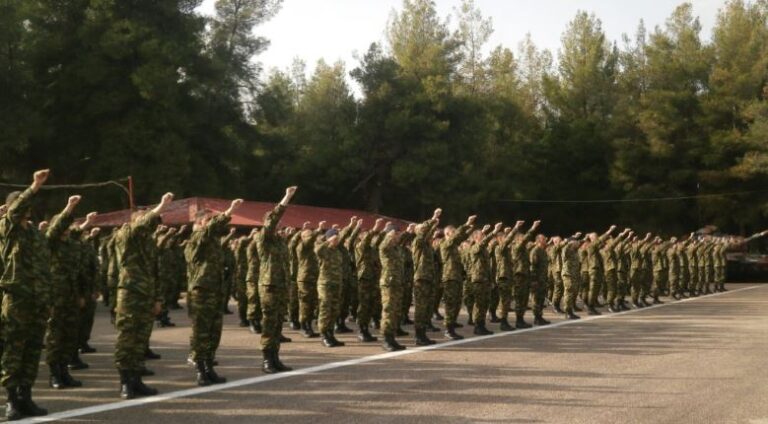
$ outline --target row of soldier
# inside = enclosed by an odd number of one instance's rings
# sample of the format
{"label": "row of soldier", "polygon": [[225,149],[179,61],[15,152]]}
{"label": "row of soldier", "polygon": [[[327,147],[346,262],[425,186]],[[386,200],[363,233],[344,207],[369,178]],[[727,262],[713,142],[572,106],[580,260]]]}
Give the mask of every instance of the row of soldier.
{"label": "row of soldier", "polygon": [[[176,308],[182,291],[187,291],[186,303],[192,324],[189,361],[195,368],[197,384],[202,386],[226,382],[214,369],[229,297],[234,295],[241,326],[261,335],[264,373],[290,370],[279,358],[281,344],[292,341],[282,334],[284,321],[306,338],[320,337],[324,347],[344,346],[334,334],[352,332],[345,323],[356,322],[361,343],[376,342],[370,327],[380,330],[385,351],[406,349],[396,339],[407,335],[402,325],[414,323],[416,345],[434,344],[426,332],[439,330],[432,320],[444,320],[446,339],[460,339],[458,313],[464,305],[476,335],[492,334],[485,322],[498,322],[501,332],[531,327],[525,320],[526,311],[532,308],[535,326],[549,324],[542,316],[546,302],[568,319],[578,319],[577,296],[591,315],[606,303],[610,312],[628,309],[627,295],[636,309],[657,302],[662,294],[678,298],[725,290],[725,252],[736,243],[735,239],[690,236],[682,240],[646,236],[641,240],[629,228],[615,235],[615,225],[605,233],[548,238],[538,233],[539,221],[523,232],[523,221],[505,229],[502,223],[475,229],[475,215],[458,227],[438,228],[442,211],[438,208],[428,221],[402,229],[378,219],[370,230],[363,231],[362,221],[354,217],[346,227],[304,224],[303,229],[278,228],[281,217],[297,189],[292,186],[277,206],[265,216],[263,227],[239,238],[228,223],[243,200],[235,200],[226,212],[198,211],[192,229],[162,226],[161,212],[174,198],[169,192],[153,210],[134,212],[130,222],[100,238],[99,228],[89,229],[94,213],[75,226],[72,216],[80,197],[72,196],[62,212],[36,228],[30,223],[32,199],[50,174],[45,170],[36,172],[29,189],[9,195],[0,225],[0,248],[2,252],[3,332],[2,383],[8,394],[6,414],[10,420],[47,413],[30,399],[41,350],[45,344],[52,388],[81,387],[68,371],[86,368],[78,353],[94,352],[88,344],[97,299],[101,292],[116,328],[115,365],[120,375],[120,394],[124,399],[157,394],[141,378],[154,373],[145,366],[145,360],[160,358],[148,346],[154,324],[172,326],[167,309]],[[767,234],[759,233],[742,243]],[[316,319],[319,335],[312,327]],[[408,316],[413,305],[414,320]]]}

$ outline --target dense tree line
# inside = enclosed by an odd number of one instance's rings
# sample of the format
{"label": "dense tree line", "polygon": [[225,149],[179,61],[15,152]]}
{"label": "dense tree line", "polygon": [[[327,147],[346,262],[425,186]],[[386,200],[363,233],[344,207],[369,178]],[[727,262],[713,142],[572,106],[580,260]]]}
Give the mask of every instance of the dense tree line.
{"label": "dense tree line", "polygon": [[[269,42],[252,34],[279,10],[280,0],[217,0],[215,16],[205,17],[196,12],[200,0],[94,0],[40,1],[2,0],[0,8],[0,175],[4,181],[22,181],[33,169],[50,165],[58,182],[75,183],[134,175],[139,203],[170,189],[180,194],[275,200],[286,185],[300,184],[299,203],[367,209],[411,219],[424,218],[435,205],[443,206],[449,218],[476,212],[489,219],[542,217],[555,232],[614,223],[684,232],[709,222],[736,233],[760,229],[768,208],[768,1],[729,0],[719,13],[711,38],[703,32],[690,4],[680,4],[662,26],[648,30],[641,21],[636,31],[617,42],[608,41],[599,18],[580,11],[564,30],[558,55],[536,47],[529,37],[516,46],[487,47],[494,24],[469,0],[465,0],[451,21],[438,15],[431,0],[408,0],[390,17],[383,46],[375,43],[353,64],[319,62],[310,76],[299,59],[291,69],[264,73],[256,60]],[[624,200],[702,195],[697,199],[635,203],[526,203],[519,200]],[[121,206],[122,194],[100,191],[93,205],[105,210]],[[751,194],[712,197],[706,194],[747,191]],[[357,99],[349,82],[360,84]]]}

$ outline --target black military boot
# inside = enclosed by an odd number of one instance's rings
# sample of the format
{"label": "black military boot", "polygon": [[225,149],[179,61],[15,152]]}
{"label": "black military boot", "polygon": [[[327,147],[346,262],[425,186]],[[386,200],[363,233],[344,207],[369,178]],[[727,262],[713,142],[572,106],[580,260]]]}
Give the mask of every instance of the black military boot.
{"label": "black military boot", "polygon": [[60,375],[61,381],[65,387],[82,387],[82,382],[73,378],[70,374],[68,368],[65,366],[60,366]]}
{"label": "black military boot", "polygon": [[226,378],[218,375],[214,368],[214,361],[209,359],[209,360],[204,361],[204,370],[207,377],[211,384],[222,384],[227,382]]}
{"label": "black military boot", "polygon": [[136,398],[136,395],[134,389],[135,383],[131,372],[127,370],[119,370],[120,380],[120,397],[127,400]]}
{"label": "black military boot", "polygon": [[565,313],[565,318],[568,320],[576,320],[580,319],[580,316],[576,315],[572,310],[567,310]]}
{"label": "black military boot", "polygon": [[516,329],[510,325],[507,318],[501,318],[499,327],[500,331],[504,331],[505,332],[509,331],[513,331]]}
{"label": "black military boot", "polygon": [[301,329],[301,325],[298,320],[291,320],[289,324],[289,328],[292,330],[297,330]]}
{"label": "black military boot", "polygon": [[63,389],[67,386],[63,382],[61,375],[61,367],[57,364],[51,364],[49,367],[49,387],[56,389]]}
{"label": "black military boot", "polygon": [[138,373],[133,373],[134,379],[134,393],[138,396],[154,396],[158,394],[158,390],[145,385],[142,379],[141,375],[137,374]]}
{"label": "black military boot", "polygon": [[345,346],[345,343],[338,340],[335,336],[335,334],[333,330],[329,330],[330,336],[335,343],[337,347],[340,347]]}
{"label": "black military boot", "polygon": [[587,310],[587,314],[591,316],[601,315],[601,313],[593,306],[588,306]]}
{"label": "black military boot", "polygon": [[446,329],[444,336],[449,339],[454,340],[461,340],[465,338],[455,332],[455,325],[448,325]]}
{"label": "black military boot", "polygon": [[144,366],[136,373],[141,376],[143,377],[148,376],[154,376],[155,374],[155,372],[145,366]]}
{"label": "black military boot", "polygon": [[609,305],[607,310],[612,313],[615,313],[620,312],[620,308],[615,304],[613,303]]}
{"label": "black military boot", "polygon": [[323,346],[330,348],[337,347],[337,346],[333,337],[332,336],[330,331],[326,330],[326,331],[322,332],[322,337],[321,342]]}
{"label": "black military boot", "polygon": [[238,325],[239,327],[244,328],[249,327],[249,323],[247,319],[242,319],[244,320],[240,320]]}
{"label": "black military boot", "polygon": [[204,361],[200,360],[195,361],[196,374],[197,382],[198,386],[203,386],[201,387],[208,386],[214,383],[210,379],[206,371]]}
{"label": "black military boot", "polygon": [[336,322],[335,329],[336,332],[340,334],[352,333],[354,331],[346,326],[344,318],[339,317]]}
{"label": "black military boot", "polygon": [[537,326],[542,326],[549,325],[550,323],[548,320],[544,319],[542,315],[540,314],[536,314],[534,320],[534,325]]}
{"label": "black military boot", "polygon": [[720,290],[721,292],[725,292],[728,291],[725,286],[726,285],[722,284],[720,286]]}
{"label": "black military boot", "polygon": [[379,339],[371,335],[367,326],[360,325],[358,339],[362,342],[366,343],[371,342],[375,342]]}
{"label": "black military boot", "polygon": [[177,325],[171,321],[169,315],[168,311],[164,312],[160,319],[160,326],[164,328],[169,327],[174,327]]}
{"label": "black military boot", "polygon": [[383,344],[382,346],[385,351],[391,351],[389,352],[402,350],[405,348],[404,347],[398,344],[393,335],[385,335]]}
{"label": "black military boot", "polygon": [[284,372],[291,371],[294,369],[290,367],[289,367],[282,363],[279,356],[279,350],[274,350],[272,354],[274,361],[276,367],[279,372]]}
{"label": "black military boot", "polygon": [[147,347],[147,349],[145,353],[145,359],[150,360],[157,360],[161,359],[161,355],[158,354],[151,350],[151,348]]}
{"label": "black military boot", "polygon": [[401,337],[409,336],[410,333],[407,332],[403,330],[398,326],[396,330],[396,336]]}
{"label": "black military boot", "polygon": [[32,400],[32,391],[31,386],[23,385],[18,388],[19,409],[23,415],[33,417],[44,416],[48,414],[47,409],[41,408]]}
{"label": "black military boot", "polygon": [[249,323],[249,327],[250,331],[254,334],[261,334],[262,331],[261,324],[258,320],[250,320]]}
{"label": "black military boot", "polygon": [[88,369],[89,365],[81,360],[78,353],[75,353],[74,357],[67,366],[69,370],[79,370]]}
{"label": "black military boot", "polygon": [[485,321],[481,320],[477,320],[475,324],[475,327],[473,331],[474,334],[483,336],[485,335],[489,335],[493,334],[493,332],[487,329],[485,325]]}
{"label": "black military boot", "polygon": [[292,342],[292,339],[285,336],[281,333],[279,337],[280,344],[281,343],[288,343]]}
{"label": "black military boot", "polygon": [[317,333],[313,331],[311,321],[304,321],[301,325],[301,331],[300,333],[303,337],[308,338],[316,338],[320,335]]}
{"label": "black military boot", "polygon": [[374,329],[379,330],[381,328],[380,321],[379,319],[374,318],[373,321],[373,325]]}
{"label": "black military boot", "polygon": [[439,332],[442,330],[439,328],[432,324],[431,319],[427,326],[427,330],[431,331],[432,332]]}
{"label": "black military boot", "polygon": [[458,322],[456,322],[453,324],[454,328],[463,328],[464,326],[464,325]]}
{"label": "black military boot", "polygon": [[653,299],[652,304],[655,305],[662,304],[665,303],[660,300],[658,295],[657,295],[653,297]]}
{"label": "black military boot", "polygon": [[409,318],[408,314],[407,314],[403,317],[402,321],[402,325],[410,325],[414,324],[414,321]]}
{"label": "black military boot", "polygon": [[89,345],[87,341],[80,346],[79,351],[80,354],[86,354],[95,353],[98,351],[97,350]]}
{"label": "black military boot", "polygon": [[431,345],[436,343],[436,342],[428,338],[426,334],[426,329],[423,327],[419,327],[415,329],[415,344],[418,346],[426,346]]}
{"label": "black military boot", "polygon": [[495,310],[491,310],[490,313],[490,321],[488,322],[495,323],[499,323],[500,321],[499,317],[497,315]]}
{"label": "black military boot", "polygon": [[555,303],[553,303],[553,311],[558,314],[562,314],[564,313],[561,307],[559,302]]}
{"label": "black military boot", "polygon": [[441,312],[437,311],[436,310],[433,316],[433,320],[434,319],[437,321],[442,321],[444,320],[444,316],[439,313]]}
{"label": "black military boot", "polygon": [[263,349],[262,354],[263,352],[263,358],[262,371],[268,374],[272,374],[280,372],[277,367],[275,363],[275,359],[271,349]]}
{"label": "black military boot", "polygon": [[524,314],[522,313],[516,313],[516,320],[515,327],[518,329],[522,329],[531,328],[531,324],[527,323],[524,319]]}
{"label": "black military boot", "polygon": [[467,325],[472,326],[476,325],[475,324],[475,323],[472,316],[470,314],[469,318],[468,316]]}
{"label": "black military boot", "polygon": [[6,412],[5,416],[7,421],[15,421],[24,418],[24,416],[21,410],[21,404],[16,387],[6,387],[7,395]]}

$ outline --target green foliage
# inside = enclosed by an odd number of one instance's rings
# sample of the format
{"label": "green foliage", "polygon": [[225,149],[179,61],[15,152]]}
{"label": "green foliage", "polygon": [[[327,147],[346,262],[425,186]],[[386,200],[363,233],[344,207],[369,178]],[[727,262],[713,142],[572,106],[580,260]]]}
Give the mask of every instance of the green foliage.
{"label": "green foliage", "polygon": [[[635,34],[624,36],[620,44],[610,43],[597,16],[579,11],[564,30],[557,60],[527,37],[517,46],[486,46],[494,27],[473,0],[462,0],[454,22],[439,15],[432,0],[404,0],[385,28],[386,44],[373,44],[349,73],[346,64],[319,62],[310,75],[299,57],[289,69],[264,74],[257,59],[270,42],[253,31],[280,11],[281,0],[216,0],[214,17],[206,18],[195,12],[201,0],[99,0],[35,1],[7,0],[0,5],[0,180],[24,181],[35,167],[53,167],[57,182],[76,183],[134,175],[139,203],[151,202],[167,189],[185,195],[275,199],[287,185],[300,185],[297,202],[324,206],[361,208],[411,219],[425,218],[436,205],[445,208],[447,220],[456,221],[476,212],[486,221],[542,218],[551,232],[599,229],[615,222],[642,230],[682,232],[711,222],[729,231],[756,231],[768,213],[767,193],[655,203],[526,203],[518,200],[638,199],[766,189],[768,183],[768,7],[766,1],[729,0],[719,13],[711,40],[704,34],[691,4],[685,2],[672,11],[665,24],[649,31],[641,21]],[[103,210],[121,207],[122,195],[98,192],[88,205]],[[60,202],[64,193],[49,196],[49,202]]]}

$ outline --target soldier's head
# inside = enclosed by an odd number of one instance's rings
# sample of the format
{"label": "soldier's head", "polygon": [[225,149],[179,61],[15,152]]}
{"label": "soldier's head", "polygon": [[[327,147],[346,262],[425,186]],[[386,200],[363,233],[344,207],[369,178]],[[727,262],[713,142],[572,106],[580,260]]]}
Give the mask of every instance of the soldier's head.
{"label": "soldier's head", "polygon": [[549,240],[553,243],[552,244],[556,246],[561,244],[563,241],[563,239],[559,236],[554,236]]}
{"label": "soldier's head", "polygon": [[478,243],[482,241],[484,237],[484,233],[480,230],[475,230],[472,234],[472,239],[474,242],[478,242]]}
{"label": "soldier's head", "polygon": [[447,225],[443,230],[444,236],[447,237],[452,237],[455,233],[456,230],[454,226],[452,225]]}
{"label": "soldier's head", "polygon": [[596,232],[592,232],[588,234],[588,239],[590,242],[594,242],[597,240],[598,236]]}
{"label": "soldier's head", "polygon": [[325,232],[324,238],[328,244],[329,244],[334,247],[339,245],[339,240],[339,231],[335,229],[330,229]]}
{"label": "soldier's head", "polygon": [[542,234],[538,234],[536,237],[536,244],[541,247],[545,247],[547,243],[547,238],[546,236]]}

